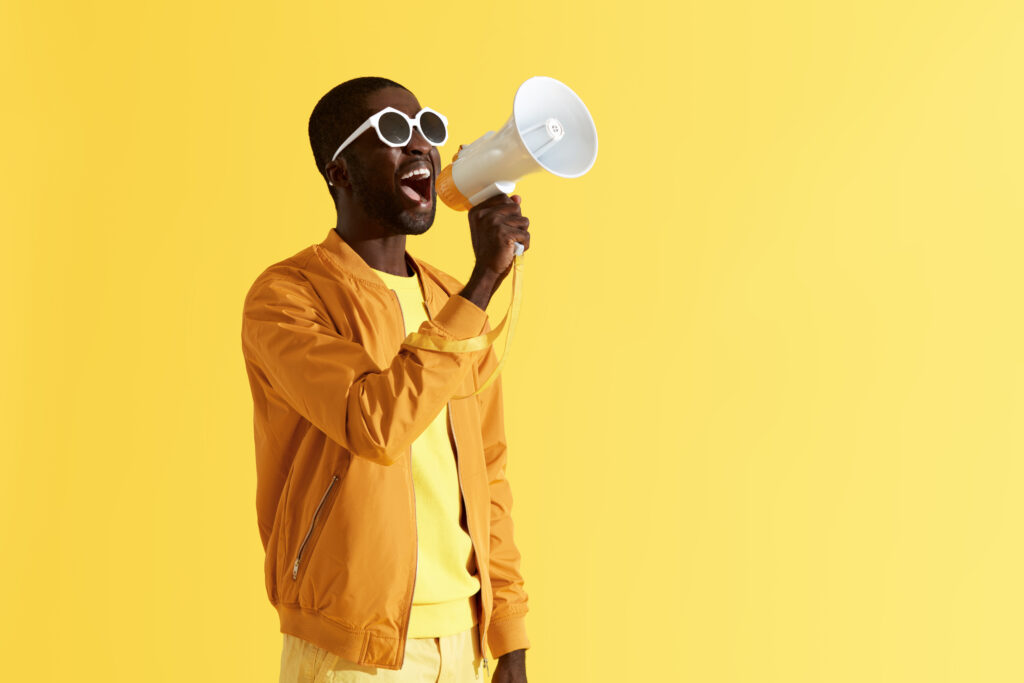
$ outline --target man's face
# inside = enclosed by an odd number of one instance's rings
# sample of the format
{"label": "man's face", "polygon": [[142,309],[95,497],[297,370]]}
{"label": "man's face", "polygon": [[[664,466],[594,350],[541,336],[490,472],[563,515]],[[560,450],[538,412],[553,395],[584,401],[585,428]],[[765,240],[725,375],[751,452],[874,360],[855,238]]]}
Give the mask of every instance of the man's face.
{"label": "man's face", "polygon": [[[364,132],[345,150],[353,199],[362,205],[367,214],[398,234],[416,235],[425,233],[433,223],[436,207],[436,193],[434,181],[440,169],[440,156],[437,149],[424,139],[418,128],[414,127],[411,140],[403,147],[391,147],[383,143],[372,129]],[[421,108],[416,98],[404,89],[390,87],[371,94],[366,101],[367,116],[389,106],[413,118]],[[421,168],[428,169],[430,176],[425,179],[419,176],[402,180],[409,172]]]}

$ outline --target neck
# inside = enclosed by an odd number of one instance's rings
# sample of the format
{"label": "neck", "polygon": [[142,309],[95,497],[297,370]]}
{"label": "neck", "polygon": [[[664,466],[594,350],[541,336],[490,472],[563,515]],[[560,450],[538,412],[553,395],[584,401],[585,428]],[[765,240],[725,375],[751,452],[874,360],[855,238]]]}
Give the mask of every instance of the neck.
{"label": "neck", "polygon": [[372,223],[346,220],[339,211],[335,229],[342,238],[371,268],[396,275],[409,276],[408,268],[405,258],[406,235],[389,232],[379,226]]}

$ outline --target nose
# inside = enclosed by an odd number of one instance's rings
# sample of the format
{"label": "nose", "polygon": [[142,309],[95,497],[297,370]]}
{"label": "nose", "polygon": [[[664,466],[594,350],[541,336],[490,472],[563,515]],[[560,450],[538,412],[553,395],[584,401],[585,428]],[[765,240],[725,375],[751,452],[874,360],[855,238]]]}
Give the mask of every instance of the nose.
{"label": "nose", "polygon": [[411,138],[405,149],[409,154],[429,155],[433,146],[422,134],[418,127],[414,126]]}

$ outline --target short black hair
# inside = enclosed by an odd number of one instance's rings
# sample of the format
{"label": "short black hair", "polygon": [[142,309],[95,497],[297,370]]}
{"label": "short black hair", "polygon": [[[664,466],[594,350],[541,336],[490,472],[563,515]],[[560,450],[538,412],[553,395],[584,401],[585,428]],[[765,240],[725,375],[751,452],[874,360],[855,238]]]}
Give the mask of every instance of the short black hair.
{"label": "short black hair", "polygon": [[[341,144],[366,118],[371,112],[366,111],[366,97],[389,86],[409,90],[393,80],[381,77],[358,77],[339,84],[322,96],[315,106],[310,116],[308,128],[310,143],[318,170],[327,182],[326,167],[334,153]],[[341,156],[346,157],[349,149],[345,149]]]}

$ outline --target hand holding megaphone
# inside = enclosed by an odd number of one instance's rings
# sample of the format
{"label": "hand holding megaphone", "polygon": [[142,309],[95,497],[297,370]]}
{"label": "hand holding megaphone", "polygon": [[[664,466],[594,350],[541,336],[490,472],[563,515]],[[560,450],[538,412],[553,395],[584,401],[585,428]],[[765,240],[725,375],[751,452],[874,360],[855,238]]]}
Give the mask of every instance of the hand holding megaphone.
{"label": "hand holding megaphone", "polygon": [[514,257],[520,253],[513,248],[517,246],[528,247],[530,235],[528,231],[530,220],[521,213],[521,196],[500,194],[491,197],[470,209],[468,216],[472,241],[477,265],[499,277],[499,282],[509,273]]}
{"label": "hand holding megaphone", "polygon": [[502,194],[490,198],[471,208],[468,215],[472,242],[476,260],[472,274],[464,289],[460,294],[481,308],[486,309],[494,293],[511,270],[515,258],[521,254],[516,248],[528,249],[530,236],[528,231],[529,219],[521,215],[519,194],[510,196]]}
{"label": "hand holding megaphone", "polygon": [[[522,176],[542,169],[558,177],[571,178],[582,176],[594,165],[597,153],[597,132],[591,116],[580,98],[567,86],[553,78],[537,76],[526,80],[517,90],[514,98],[512,115],[497,133],[489,131],[472,143],[460,147],[452,162],[442,170],[437,179],[437,194],[451,209],[468,210],[494,196],[511,193]],[[522,253],[523,248],[517,248],[516,257]]]}

